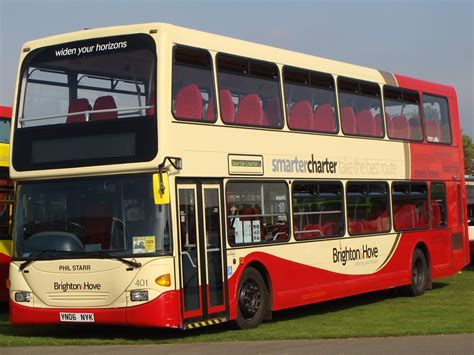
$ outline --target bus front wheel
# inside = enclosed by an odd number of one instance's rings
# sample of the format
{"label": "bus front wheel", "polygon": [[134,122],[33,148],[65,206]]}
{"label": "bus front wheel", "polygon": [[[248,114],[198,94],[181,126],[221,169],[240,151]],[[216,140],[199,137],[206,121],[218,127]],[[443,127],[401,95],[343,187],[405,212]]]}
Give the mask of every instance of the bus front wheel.
{"label": "bus front wheel", "polygon": [[415,249],[412,260],[411,275],[411,285],[406,286],[405,290],[407,295],[412,296],[419,296],[425,293],[427,288],[428,280],[429,275],[428,264],[425,254],[419,249]]}
{"label": "bus front wheel", "polygon": [[237,317],[235,323],[239,329],[248,329],[257,327],[263,321],[268,305],[268,291],[264,281],[259,271],[251,267],[245,269],[239,282],[237,306]]}

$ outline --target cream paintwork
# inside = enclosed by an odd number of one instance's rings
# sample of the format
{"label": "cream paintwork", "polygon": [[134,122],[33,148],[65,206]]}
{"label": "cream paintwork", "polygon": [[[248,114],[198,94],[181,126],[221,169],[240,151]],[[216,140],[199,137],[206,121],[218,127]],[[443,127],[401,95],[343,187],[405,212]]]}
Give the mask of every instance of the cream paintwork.
{"label": "cream paintwork", "polygon": [[[70,308],[79,307],[110,308],[122,307],[140,304],[144,302],[130,302],[129,295],[130,290],[147,290],[149,294],[149,299],[153,300],[164,292],[175,289],[174,258],[170,257],[162,257],[160,258],[141,258],[142,266],[139,270],[126,271],[129,266],[117,260],[111,259],[82,259],[42,261],[36,261],[27,266],[28,273],[22,273],[19,269],[20,262],[13,262],[10,268],[10,279],[12,283],[10,290],[10,295],[13,300],[15,291],[34,291],[33,302],[22,304],[26,306],[47,308],[52,307]],[[54,282],[63,283],[73,283],[82,285],[86,282],[101,285],[101,290],[69,290],[65,292],[54,289]],[[168,272],[171,276],[171,285],[167,287],[157,285],[154,279]],[[91,265],[91,271],[63,271],[65,265],[72,270],[74,265]],[[136,285],[138,280],[146,280],[147,286]],[[63,266],[60,272],[59,266]]]}
{"label": "cream paintwork", "polygon": [[[375,273],[383,267],[390,259],[399,242],[399,238],[397,234],[392,233],[382,235],[367,237],[357,237],[328,240],[315,240],[311,242],[311,248],[308,243],[302,241],[293,243],[288,245],[273,246],[269,246],[261,251],[283,259],[320,269],[332,272],[348,275],[366,275]],[[374,258],[351,261],[347,261],[345,265],[340,262],[333,262],[333,248],[340,250],[347,248],[357,249],[361,250],[364,244],[371,248],[378,247],[378,257]],[[227,250],[228,265],[233,266],[232,273],[235,272],[234,259],[244,258],[249,254],[257,250],[250,248],[241,248]]]}
{"label": "cream paintwork", "polygon": [[[370,175],[370,178],[391,179],[406,179],[409,174],[408,164],[406,160],[408,145],[400,142],[360,138],[327,135],[290,132],[286,126],[280,131],[264,129],[225,126],[219,119],[215,124],[177,122],[171,118],[171,89],[172,47],[175,43],[209,49],[214,59],[217,51],[274,62],[281,70],[283,64],[331,73],[335,78],[339,75],[385,84],[385,80],[381,73],[377,70],[330,60],[164,24],[151,23],[142,25],[124,26],[81,31],[28,42],[23,45],[20,55],[19,77],[21,65],[27,54],[41,47],[88,39],[134,33],[151,33],[157,44],[157,56],[158,60],[157,81],[159,95],[157,102],[159,151],[157,157],[150,162],[101,166],[18,172],[10,165],[10,175],[16,181],[139,172],[155,172],[165,156],[177,156],[182,158],[183,170],[177,172],[168,165],[171,196],[171,211],[177,211],[175,193],[176,177],[228,177],[228,154],[243,154],[262,155],[264,160],[265,177],[294,178],[368,178],[366,173],[343,173],[338,169],[336,174],[317,176],[310,174],[275,174],[271,172],[271,159],[308,159],[313,153],[318,159],[327,158],[337,160],[340,168],[343,162],[356,164],[356,156],[363,156],[371,163],[394,164],[395,168],[389,176],[382,174]],[[143,266],[138,274],[124,272],[124,264],[113,260],[89,260],[90,264],[104,271],[96,273],[63,274],[36,271],[27,277],[29,285],[18,268],[19,262],[13,262],[10,271],[11,288],[10,295],[14,300],[14,292],[20,290],[27,291],[34,287],[33,303],[23,305],[42,307],[58,306],[121,307],[129,305],[128,294],[137,278],[142,277],[153,283],[153,287],[149,289],[151,299],[168,290],[178,288],[180,272],[175,272],[179,256],[178,243],[178,221],[176,213],[172,213],[174,257],[159,258]],[[362,238],[346,238],[311,243],[319,250],[327,250],[325,254],[307,247],[308,243],[268,246],[265,251],[294,261],[342,273],[356,273],[350,266],[332,265],[332,247],[343,245],[358,247],[363,243],[375,245],[381,250],[377,262],[358,266],[357,273],[372,273],[382,266],[396,242],[395,234]],[[53,305],[46,295],[51,291],[51,283],[62,277],[64,281],[75,280],[82,282],[92,278],[108,285],[103,289],[108,295],[106,299],[86,302],[73,302],[57,299]],[[170,272],[173,285],[168,288],[159,287],[153,282],[157,276]],[[228,251],[240,256],[245,256],[257,247]],[[49,262],[37,261],[28,268],[44,269]],[[67,263],[74,264],[77,260],[61,260],[55,265]],[[17,109],[15,100],[13,111],[15,123]],[[19,81],[16,82],[15,94],[19,89]],[[14,140],[12,123],[11,142]],[[34,274],[42,276],[35,281]],[[213,82],[217,86],[216,77]]]}
{"label": "cream paintwork", "polygon": [[[226,127],[211,127],[207,125],[199,124],[175,123],[168,128],[171,136],[183,138],[175,141],[173,154],[178,154],[183,160],[183,169],[179,174],[185,176],[228,176],[228,154],[240,155],[245,154],[263,156],[264,164],[265,177],[307,178],[334,178],[343,179],[347,178],[362,179],[407,179],[410,173],[409,164],[405,157],[405,152],[410,145],[399,142],[384,141],[382,150],[380,140],[345,137],[336,137],[327,135],[297,134],[266,130],[236,128]],[[286,173],[272,173],[272,159],[297,159],[307,160],[311,158],[312,153],[316,159],[327,159],[338,161],[336,174]],[[213,137],[205,138],[210,133]],[[279,144],[269,144],[274,141]],[[200,158],[196,159],[199,154]]]}

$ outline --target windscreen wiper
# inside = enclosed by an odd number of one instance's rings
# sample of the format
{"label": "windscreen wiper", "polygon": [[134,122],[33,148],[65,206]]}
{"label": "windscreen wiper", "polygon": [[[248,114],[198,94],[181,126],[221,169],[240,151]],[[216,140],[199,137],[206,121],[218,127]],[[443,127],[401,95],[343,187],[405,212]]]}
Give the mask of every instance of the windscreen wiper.
{"label": "windscreen wiper", "polygon": [[109,258],[115,259],[120,261],[132,267],[137,268],[141,267],[143,265],[139,262],[138,262],[130,260],[117,256],[105,251],[96,251],[98,252],[87,253],[87,255],[92,257]]}
{"label": "windscreen wiper", "polygon": [[128,260],[123,258],[109,253],[104,251],[100,251],[89,253],[91,252],[75,252],[60,250],[44,250],[34,257],[29,259],[22,263],[19,267],[20,271],[24,270],[28,265],[35,261],[40,260],[46,260],[42,257],[48,253],[68,253],[69,255],[80,256],[92,257],[109,258],[115,259],[120,261],[132,267],[137,268],[141,267],[143,265],[139,262]]}
{"label": "windscreen wiper", "polygon": [[45,258],[43,258],[43,256],[49,253],[71,253],[70,251],[60,250],[50,249],[46,249],[48,250],[43,250],[34,257],[30,258],[21,264],[20,263],[19,270],[22,271],[30,264],[35,261],[41,260],[45,260]]}

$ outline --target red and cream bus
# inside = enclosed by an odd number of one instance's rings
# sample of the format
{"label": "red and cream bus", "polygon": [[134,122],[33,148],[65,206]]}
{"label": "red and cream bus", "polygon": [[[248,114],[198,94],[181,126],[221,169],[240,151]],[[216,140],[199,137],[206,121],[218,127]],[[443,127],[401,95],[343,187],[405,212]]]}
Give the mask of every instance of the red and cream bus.
{"label": "red and cream bus", "polygon": [[9,161],[10,119],[11,121],[12,107],[0,106],[0,302],[8,301],[9,297],[6,285],[11,257],[12,249],[12,243],[10,226],[11,218],[11,206],[12,202],[13,186],[9,177],[9,170],[8,172]]}
{"label": "red and cream bus", "polygon": [[20,59],[12,133],[11,176],[17,184],[13,232],[14,254],[10,269],[10,318],[13,325],[87,322],[189,329],[234,320],[239,328],[252,328],[271,316],[273,311],[387,288],[402,287],[415,297],[431,287],[432,280],[454,274],[469,262],[466,205],[461,138],[455,89],[450,87],[385,72],[169,25],[157,23],[81,31],[28,42],[23,46]]}

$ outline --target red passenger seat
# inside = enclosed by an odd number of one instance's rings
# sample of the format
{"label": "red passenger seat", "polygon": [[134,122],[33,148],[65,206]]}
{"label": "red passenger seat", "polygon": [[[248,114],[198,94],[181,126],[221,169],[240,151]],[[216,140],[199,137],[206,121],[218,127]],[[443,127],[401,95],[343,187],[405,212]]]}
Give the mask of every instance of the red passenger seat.
{"label": "red passenger seat", "polygon": [[422,139],[422,135],[421,122],[419,118],[420,117],[413,117],[409,119],[410,134],[411,138],[411,139],[420,140]]}
{"label": "red passenger seat", "polygon": [[86,115],[85,113],[73,115],[71,114],[75,113],[88,111],[91,109],[88,98],[81,98],[79,99],[73,100],[69,103],[68,114],[66,121],[66,123],[72,123],[85,122],[86,120]]}
{"label": "red passenger seat", "polygon": [[289,127],[293,129],[312,130],[313,128],[313,113],[310,102],[306,100],[302,100],[304,101],[299,101],[292,106],[289,113]]}
{"label": "red passenger seat", "polygon": [[402,139],[410,139],[410,130],[407,118],[406,117],[406,116],[401,115],[403,116],[397,116],[392,119],[391,132],[389,130],[389,134],[391,138]]}
{"label": "red passenger seat", "polygon": [[359,221],[355,221],[349,220],[349,233],[352,234],[359,234],[364,232],[364,226],[363,222]]}
{"label": "red passenger seat", "polygon": [[397,230],[401,230],[414,229],[417,225],[417,213],[416,208],[414,204],[406,204],[398,207],[394,205],[394,228]]}
{"label": "red passenger seat", "polygon": [[350,134],[354,135],[357,134],[356,117],[352,107],[343,107],[341,110],[341,115],[342,129],[344,134]]}
{"label": "red passenger seat", "polygon": [[441,226],[441,210],[440,205],[436,202],[432,202],[431,207],[431,211],[432,225],[433,227],[437,227]]}
{"label": "red passenger seat", "polygon": [[328,222],[330,223],[325,223],[322,228],[323,234],[325,236],[334,236],[338,234],[337,228],[337,224],[333,222]]}
{"label": "red passenger seat", "polygon": [[382,116],[381,114],[377,114],[374,118],[375,132],[374,131],[375,136],[379,137],[383,137],[384,136],[383,132]]}
{"label": "red passenger seat", "polygon": [[87,238],[85,244],[100,244],[101,249],[109,249],[110,245],[113,218],[112,217],[112,207],[108,202],[101,201],[101,203],[95,203],[86,207],[85,212],[85,219],[83,224],[84,228],[87,232]]}
{"label": "red passenger seat", "polygon": [[319,224],[309,224],[304,226],[304,233],[300,234],[302,237],[302,239],[318,238],[322,236],[322,232],[321,227]]}
{"label": "red passenger seat", "polygon": [[153,106],[149,108],[148,108],[146,112],[146,115],[149,116],[154,116],[156,113],[156,106],[155,99],[155,95],[152,91],[152,93],[149,98],[148,106]]}
{"label": "red passenger seat", "polygon": [[231,91],[229,90],[220,90],[219,92],[220,106],[221,116],[223,121],[227,123],[233,123],[235,118],[235,106],[232,99]]}
{"label": "red passenger seat", "polygon": [[102,110],[114,110],[116,111],[102,112],[97,112],[91,113],[90,117],[90,121],[108,120],[113,119],[117,119],[118,115],[117,110],[116,112],[117,107],[114,98],[110,94],[105,96],[101,96],[96,99],[94,104],[93,111]]}
{"label": "red passenger seat", "polygon": [[335,115],[332,106],[329,104],[322,104],[324,105],[319,105],[316,109],[313,114],[313,118],[314,130],[321,132],[329,132],[333,133],[336,132]]}
{"label": "red passenger seat", "polygon": [[235,119],[235,123],[241,124],[261,126],[263,121],[263,111],[261,102],[259,96],[256,94],[249,94],[242,98],[240,101]]}
{"label": "red passenger seat", "polygon": [[416,228],[418,228],[423,229],[428,227],[428,220],[427,222],[428,217],[427,204],[428,203],[424,202],[423,205],[418,207],[417,212],[417,220]]}
{"label": "red passenger seat", "polygon": [[181,118],[185,118],[198,120],[202,120],[203,106],[202,97],[198,87],[196,84],[190,84],[181,88],[178,92],[176,97],[175,108],[175,113],[176,117]]}
{"label": "red passenger seat", "polygon": [[272,99],[267,102],[264,114],[264,120],[263,124],[266,128],[267,127],[277,128],[282,126],[282,118],[281,120],[282,115],[280,101],[278,98],[273,98],[275,99]]}
{"label": "red passenger seat", "polygon": [[370,136],[375,136],[375,126],[374,119],[373,115],[370,110],[366,109],[359,112],[356,117],[357,131],[359,135]]}
{"label": "red passenger seat", "polygon": [[441,140],[441,129],[438,120],[435,119],[425,120],[426,136],[426,138],[428,142],[440,142]]}

